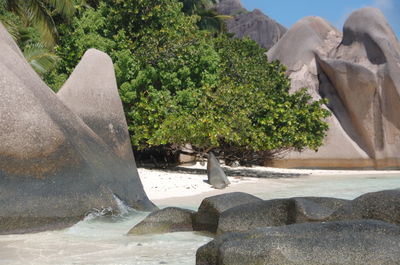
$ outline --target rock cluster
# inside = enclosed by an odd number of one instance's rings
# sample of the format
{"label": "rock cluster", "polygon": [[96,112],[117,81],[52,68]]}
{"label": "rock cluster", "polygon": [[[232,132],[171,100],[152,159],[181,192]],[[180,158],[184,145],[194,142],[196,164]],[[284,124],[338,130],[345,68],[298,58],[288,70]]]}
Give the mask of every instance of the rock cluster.
{"label": "rock cluster", "polygon": [[361,221],[318,223],[308,223],[277,227],[266,227],[239,233],[230,233],[224,234],[196,251],[196,265],[231,265],[258,264],[273,265],[277,264],[294,265],[309,265],[313,264],[324,265],[383,265],[396,265],[400,259],[400,227],[380,221],[370,220],[359,220]]}
{"label": "rock cluster", "polygon": [[116,198],[137,209],[144,210],[152,210],[156,208],[147,198],[138,175],[132,152],[128,145],[129,139],[127,127],[115,81],[113,66],[109,57],[103,53],[93,50],[88,51],[63,89],[56,95],[40,78],[25,60],[21,52],[4,27],[0,24],[0,198],[1,205],[0,216],[0,233],[17,233],[66,227],[80,220],[92,209],[117,208]]}
{"label": "rock cluster", "polygon": [[387,169],[400,167],[400,120],[396,110],[400,108],[400,45],[393,31],[388,24],[383,14],[376,8],[363,8],[352,13],[344,25],[343,34],[323,19],[316,17],[308,17],[301,20],[292,27],[271,49],[268,53],[269,60],[279,60],[288,67],[288,74],[292,81],[292,92],[302,87],[307,87],[315,100],[326,98],[330,101],[326,106],[334,115],[328,119],[330,128],[324,144],[317,152],[311,151],[306,151],[302,153],[291,153],[282,160],[273,162],[274,166],[294,167],[345,168],[383,168]]}
{"label": "rock cluster", "polygon": [[[196,256],[196,264],[201,265],[271,264],[287,264],[300,265],[317,264],[321,265],[336,264],[367,264],[371,265],[386,264],[397,264],[400,259],[400,236],[398,200],[400,194],[400,190],[388,190],[363,195],[351,201],[332,198],[311,197],[280,199],[264,201],[258,200],[229,208],[215,215],[214,226],[218,235],[215,239],[198,250]],[[219,201],[228,200],[231,195],[220,195]]]}
{"label": "rock cluster", "polygon": [[379,265],[383,264],[396,265],[400,259],[400,210],[399,205],[400,189],[365,194],[351,201],[342,199],[322,197],[299,197],[283,199],[263,200],[252,195],[240,192],[230,193],[210,197],[203,200],[197,212],[176,208],[168,208],[151,214],[128,233],[132,235],[140,235],[148,233],[163,233],[185,231],[201,231],[215,234],[215,239],[197,250],[196,257],[196,265],[280,264],[306,265],[313,264],[324,265],[336,264],[340,265],[357,264]]}

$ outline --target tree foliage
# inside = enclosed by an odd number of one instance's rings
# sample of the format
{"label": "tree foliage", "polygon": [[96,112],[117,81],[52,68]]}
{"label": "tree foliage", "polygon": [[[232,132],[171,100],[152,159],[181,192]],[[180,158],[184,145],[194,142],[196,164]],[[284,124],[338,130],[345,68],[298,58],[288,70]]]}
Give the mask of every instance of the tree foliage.
{"label": "tree foliage", "polygon": [[71,18],[73,15],[75,10],[73,0],[0,0],[0,5],[5,9],[12,12],[21,18],[25,25],[35,26],[41,34],[42,40],[48,47],[52,47],[55,45],[55,41],[57,34],[57,28],[54,20],[54,16],[59,15],[65,18]]}
{"label": "tree foliage", "polygon": [[61,60],[57,69],[46,76],[46,81],[57,91],[88,48],[97,48],[109,54],[113,59],[121,97],[123,101],[133,145],[139,148],[173,144],[177,145],[191,143],[200,153],[217,147],[227,156],[233,157],[250,152],[262,153],[285,149],[301,149],[305,147],[316,149],[321,145],[328,127],[324,120],[329,114],[322,106],[322,101],[312,102],[305,88],[293,94],[289,93],[290,82],[285,73],[285,68],[278,62],[268,63],[265,50],[249,39],[233,39],[226,35],[212,33],[198,28],[199,16],[182,12],[183,4],[176,0],[103,0],[96,2],[95,8],[83,8],[70,24],[64,24],[59,27],[60,41],[56,51]]}
{"label": "tree foliage", "polygon": [[5,8],[7,7],[6,3],[11,1],[0,0],[0,20],[16,41],[23,52],[27,60],[36,71],[41,75],[53,69],[58,61],[58,58],[52,50],[46,45],[38,28],[28,23],[24,17],[10,11],[11,8]]}

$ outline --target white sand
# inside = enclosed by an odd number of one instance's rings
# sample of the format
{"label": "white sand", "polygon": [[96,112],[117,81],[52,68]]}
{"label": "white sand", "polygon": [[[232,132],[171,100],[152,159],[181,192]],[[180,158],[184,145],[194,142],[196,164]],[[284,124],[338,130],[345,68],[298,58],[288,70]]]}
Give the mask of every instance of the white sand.
{"label": "white sand", "polygon": [[[321,177],[330,178],[352,176],[369,177],[398,174],[400,177],[400,171],[378,171],[370,170],[366,171],[354,170],[320,170],[298,169],[285,169],[265,167],[253,167],[249,168],[243,167],[236,167],[234,168],[224,167],[225,170],[234,170],[237,175],[229,178],[232,184],[227,188],[223,190],[214,190],[207,182],[206,167],[199,164],[192,166],[182,167],[182,170],[169,170],[149,169],[139,168],[139,173],[146,192],[150,199],[157,202],[174,202],[179,201],[179,198],[186,197],[201,197],[236,191],[242,191],[252,193],[267,189],[284,188],[294,180],[290,178],[279,178],[279,174],[300,174],[305,176],[298,176],[295,178],[306,179],[315,178],[315,180],[325,181]],[[255,178],[247,177],[249,171],[264,174],[276,175],[275,178]]]}
{"label": "white sand", "polygon": [[[148,197],[152,200],[157,200],[178,197],[188,197],[199,194],[216,191],[206,182],[207,180],[207,175],[205,174],[188,173],[182,172],[139,168],[139,174]],[[231,186],[235,186],[244,182],[252,182],[257,181],[257,179],[247,178],[227,177],[231,183]]]}

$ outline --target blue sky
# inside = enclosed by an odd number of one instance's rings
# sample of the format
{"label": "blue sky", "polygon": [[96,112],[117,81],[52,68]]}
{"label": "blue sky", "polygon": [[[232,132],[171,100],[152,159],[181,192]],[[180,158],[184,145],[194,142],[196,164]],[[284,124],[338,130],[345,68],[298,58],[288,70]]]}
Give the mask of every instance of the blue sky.
{"label": "blue sky", "polygon": [[344,22],[350,13],[355,10],[367,6],[371,6],[379,8],[383,11],[389,21],[390,24],[397,34],[399,39],[400,33],[400,0],[316,0],[245,0],[241,0],[242,4],[249,10],[252,10],[256,8],[261,9],[265,14],[274,19],[283,25],[288,28],[303,17],[313,15],[323,17],[341,30]]}

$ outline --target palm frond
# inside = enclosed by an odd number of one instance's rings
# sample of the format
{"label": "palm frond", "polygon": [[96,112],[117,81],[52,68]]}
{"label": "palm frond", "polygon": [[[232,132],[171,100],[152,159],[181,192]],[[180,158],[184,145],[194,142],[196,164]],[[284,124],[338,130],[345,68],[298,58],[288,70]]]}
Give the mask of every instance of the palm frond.
{"label": "palm frond", "polygon": [[74,14],[75,10],[75,8],[74,4],[72,0],[44,0],[44,2],[48,4],[56,13],[67,19],[71,18]]}
{"label": "palm frond", "polygon": [[0,21],[10,34],[16,42],[17,41],[20,39],[20,32],[19,27],[18,25],[14,23],[15,22],[2,15],[0,15]]}
{"label": "palm frond", "polygon": [[59,57],[47,49],[44,44],[40,43],[34,43],[36,44],[31,44],[25,47],[24,52],[23,52],[26,59],[29,63],[35,70],[38,73],[42,75],[54,68],[59,60]]}
{"label": "palm frond", "polygon": [[50,12],[43,1],[39,0],[27,0],[29,1],[24,1],[23,5],[24,5],[23,11],[25,14],[25,16],[32,25],[35,25],[42,35],[42,39],[44,43],[48,47],[53,47],[55,44],[55,39],[58,34],[54,21]]}

